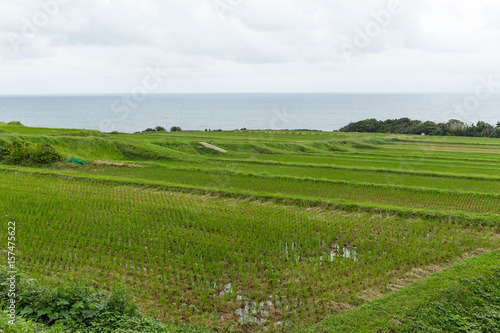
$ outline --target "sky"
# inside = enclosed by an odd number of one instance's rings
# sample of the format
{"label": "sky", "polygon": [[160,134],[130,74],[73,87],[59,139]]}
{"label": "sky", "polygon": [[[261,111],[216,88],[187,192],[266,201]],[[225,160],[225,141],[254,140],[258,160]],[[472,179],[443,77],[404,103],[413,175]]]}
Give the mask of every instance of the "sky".
{"label": "sky", "polygon": [[0,0],[0,95],[35,94],[98,94],[138,92],[145,93],[221,93],[296,92],[371,93],[470,92],[477,86],[480,78],[500,79],[500,1],[494,0],[174,0]]}

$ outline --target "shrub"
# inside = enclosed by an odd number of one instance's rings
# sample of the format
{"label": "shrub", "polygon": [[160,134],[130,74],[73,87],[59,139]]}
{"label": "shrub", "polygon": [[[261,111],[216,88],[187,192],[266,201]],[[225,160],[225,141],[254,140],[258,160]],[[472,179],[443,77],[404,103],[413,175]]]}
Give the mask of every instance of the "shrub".
{"label": "shrub", "polygon": [[6,158],[10,153],[7,147],[5,146],[0,146],[0,160],[2,160]]}
{"label": "shrub", "polygon": [[15,126],[24,126],[21,122],[17,121],[12,121],[8,123],[8,125]]}
{"label": "shrub", "polygon": [[183,130],[181,128],[177,126],[172,126],[174,127],[171,127],[170,131],[173,132],[179,132]]}
{"label": "shrub", "polygon": [[[67,284],[54,288],[47,287],[19,272],[16,279],[16,306],[17,322],[22,324],[23,328],[18,330],[11,327],[5,332],[20,333],[54,333],[58,332],[87,333],[117,332],[124,333],[182,333],[207,333],[209,330],[184,327],[175,328],[167,326],[145,316],[139,312],[137,307],[133,301],[133,297],[122,287],[115,288],[112,293],[102,290],[97,290],[89,286],[81,284]],[[8,268],[0,266],[0,306],[3,310],[10,303],[9,290],[9,279]],[[0,329],[7,326],[8,316],[0,316]],[[32,322],[45,323],[45,326]]]}
{"label": "shrub", "polygon": [[37,164],[49,164],[63,160],[63,157],[52,147],[44,144],[38,143],[39,144],[32,145],[29,150],[29,159],[33,162]]}
{"label": "shrub", "polygon": [[[89,327],[94,318],[105,313],[122,316],[137,316],[137,308],[131,295],[122,288],[116,288],[110,296],[107,291],[95,289],[89,286],[80,284],[71,285],[67,284],[54,289],[42,286],[34,280],[27,278],[23,273],[18,273],[16,281],[16,311],[18,315],[51,325],[57,321],[74,328]],[[4,306],[9,303],[9,290],[7,280],[9,278],[8,269],[4,267],[0,271],[0,304]]]}
{"label": "shrub", "polygon": [[40,164],[50,164],[64,159],[53,147],[41,143],[33,144],[23,141],[14,141],[6,146],[0,147],[0,159],[12,164],[27,164],[31,163]]}
{"label": "shrub", "polygon": [[154,129],[158,132],[166,132],[166,129],[165,128],[161,126],[158,126]]}
{"label": "shrub", "polygon": [[30,144],[24,141],[14,141],[9,145],[7,147],[9,151],[9,154],[5,159],[8,163],[19,164],[28,160],[29,156],[29,146]]}
{"label": "shrub", "polygon": [[13,325],[9,322],[12,320],[7,313],[0,311],[0,332],[11,333],[69,333],[64,326],[57,324],[50,327],[30,320],[26,320],[20,316],[15,319],[15,324]]}
{"label": "shrub", "polygon": [[[164,127],[160,126],[156,126],[155,128],[147,128],[146,130],[142,131],[142,133],[157,132],[166,132],[166,129]],[[140,132],[135,132],[138,133]]]}

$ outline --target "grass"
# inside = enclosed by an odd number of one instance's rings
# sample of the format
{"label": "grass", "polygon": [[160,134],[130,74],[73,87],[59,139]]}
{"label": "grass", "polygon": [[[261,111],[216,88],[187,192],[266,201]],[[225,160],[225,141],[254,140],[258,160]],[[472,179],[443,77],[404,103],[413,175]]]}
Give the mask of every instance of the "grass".
{"label": "grass", "polygon": [[499,272],[500,251],[489,253],[454,264],[441,271],[430,276],[414,282],[409,286],[378,299],[372,301],[352,310],[334,315],[312,326],[297,329],[293,333],[330,332],[354,333],[362,332],[497,332],[500,315],[500,297]]}
{"label": "grass", "polygon": [[98,333],[102,332],[133,333],[209,333],[208,329],[184,326],[175,326],[171,324],[163,324],[147,317],[138,311],[131,296],[122,286],[114,287],[111,293],[104,290],[97,290],[88,284],[84,284],[81,280],[61,283],[52,277],[49,283],[43,284],[36,280],[27,277],[24,273],[17,271],[15,287],[15,296],[12,296],[10,286],[11,268],[0,267],[0,303],[3,309],[14,298],[17,312],[15,318],[7,309],[0,312],[0,328],[1,332],[54,333]]}
{"label": "grass", "polygon": [[228,318],[229,323],[239,325],[243,319],[234,314],[246,302],[258,304],[271,298],[273,312],[266,312],[264,327],[288,320],[292,323],[313,321],[342,304],[359,305],[358,293],[374,288],[384,292],[387,285],[402,277],[413,268],[452,260],[477,248],[494,249],[499,247],[500,240],[491,237],[492,229],[475,230],[443,220],[408,219],[367,213],[317,212],[299,208],[230,199],[208,198],[182,193],[168,193],[102,183],[98,186],[93,180],[69,180],[23,174],[2,174],[0,178],[4,192],[4,209],[9,220],[17,221],[17,228],[23,236],[18,243],[20,267],[37,277],[58,274],[63,280],[75,276],[96,281],[99,286],[109,289],[115,280],[125,282],[144,307],[159,319],[181,323],[181,317],[193,323],[208,324],[213,321],[212,313]]}
{"label": "grass", "polygon": [[[281,194],[300,197],[309,199],[318,198],[326,200],[341,200],[353,202],[404,207],[411,207],[417,209],[427,209],[495,215],[500,213],[498,203],[500,198],[496,190],[494,181],[490,181],[484,190],[478,187],[484,193],[459,191],[460,187],[465,189],[470,180],[452,179],[458,183],[465,183],[457,189],[432,189],[421,187],[392,184],[374,183],[369,172],[365,179],[373,182],[346,181],[338,179],[332,179],[276,175],[241,172],[225,169],[205,169],[189,167],[174,168],[170,167],[154,166],[149,168],[138,169],[108,168],[93,168],[79,169],[80,173],[92,176],[96,174],[98,169],[99,174],[113,175],[124,178],[150,180],[193,186],[209,188],[216,190],[236,189],[251,194],[264,193]],[[431,177],[426,177],[429,183],[446,183],[446,179],[438,179],[434,181]],[[409,179],[410,184],[420,184]],[[392,179],[387,177],[388,182]]]}
{"label": "grass", "polygon": [[32,320],[28,320],[21,318],[17,318],[14,325],[10,324],[11,319],[8,314],[2,311],[0,314],[0,332],[5,333],[66,333],[64,326],[60,325],[50,327]]}
{"label": "grass", "polygon": [[[488,313],[476,325],[483,325],[496,315],[495,304],[477,307],[477,299],[487,300],[496,290],[488,284],[496,272],[485,269],[498,263],[500,212],[500,157],[493,152],[499,147],[498,140],[478,138],[446,138],[377,134],[294,131],[179,132],[175,133],[107,134],[95,131],[28,128],[17,124],[0,124],[0,144],[14,140],[50,144],[66,156],[79,158],[90,164],[84,167],[62,162],[48,167],[0,165],[0,215],[18,223],[20,264],[25,271],[44,282],[54,273],[59,282],[74,278],[90,281],[109,291],[118,280],[136,296],[142,310],[154,318],[179,325],[190,323],[221,331],[255,332],[264,330],[318,332],[352,331],[411,332],[419,329],[411,324],[417,322],[428,331],[451,330],[461,320],[439,321],[440,317],[461,318],[470,323],[478,316],[467,317],[467,311]],[[432,267],[443,267],[478,253],[478,249],[492,253],[469,259],[429,278],[423,278]],[[142,164],[144,169],[91,164],[96,160]],[[223,153],[199,146],[201,140],[229,150]],[[393,287],[416,279],[415,284],[391,294]],[[467,279],[455,281],[447,271]],[[462,309],[450,306],[459,301],[464,305]]]}

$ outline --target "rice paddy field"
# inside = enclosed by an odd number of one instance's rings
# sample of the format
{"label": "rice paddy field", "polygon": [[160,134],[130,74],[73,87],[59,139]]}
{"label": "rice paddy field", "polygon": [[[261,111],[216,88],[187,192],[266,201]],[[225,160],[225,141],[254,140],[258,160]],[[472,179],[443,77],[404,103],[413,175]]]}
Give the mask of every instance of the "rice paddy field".
{"label": "rice paddy field", "polygon": [[[122,282],[135,296],[142,310],[161,321],[203,326],[218,332],[300,331],[351,311],[466,258],[495,254],[500,248],[500,143],[499,139],[442,137],[300,131],[231,131],[123,134],[108,134],[95,131],[33,128],[0,124],[0,144],[17,140],[49,144],[66,157],[84,160],[85,166],[62,162],[46,167],[0,165],[0,214],[4,222],[16,221],[17,263],[22,270],[39,279],[56,277],[62,281],[74,279],[93,281],[97,287],[109,289]],[[226,154],[206,147],[199,142],[205,142],[227,150]],[[8,237],[6,227],[0,230],[1,237]],[[497,255],[490,258],[500,266]]]}

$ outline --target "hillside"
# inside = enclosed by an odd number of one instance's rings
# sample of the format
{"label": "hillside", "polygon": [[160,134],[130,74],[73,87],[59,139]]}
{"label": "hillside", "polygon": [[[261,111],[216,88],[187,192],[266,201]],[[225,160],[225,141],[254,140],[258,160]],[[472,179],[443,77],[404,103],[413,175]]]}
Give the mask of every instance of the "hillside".
{"label": "hillside", "polygon": [[[31,128],[17,124],[0,124],[0,146],[8,147],[12,142],[49,145],[64,157],[62,161],[42,166],[28,161],[16,164],[0,162],[1,213],[6,221],[17,221],[17,264],[26,273],[42,281],[49,281],[55,273],[60,282],[76,278],[94,282],[96,287],[111,290],[115,283],[122,282],[136,297],[136,301],[144,312],[163,322],[203,326],[216,331],[259,332],[264,330],[329,332],[355,314],[380,306],[378,324],[370,324],[370,315],[363,314],[367,329],[404,330],[415,309],[435,298],[441,289],[454,288],[455,280],[442,278],[446,273],[429,276],[446,268],[460,270],[463,277],[492,279],[500,247],[500,140],[492,138],[448,137],[301,131],[243,131],[115,133],[81,130]],[[417,298],[404,312],[386,315],[392,297]],[[461,269],[460,262],[469,257],[476,270]],[[421,287],[426,281],[441,286],[433,289]],[[67,162],[72,158],[83,161],[86,165]],[[403,324],[392,327],[393,319]]]}

